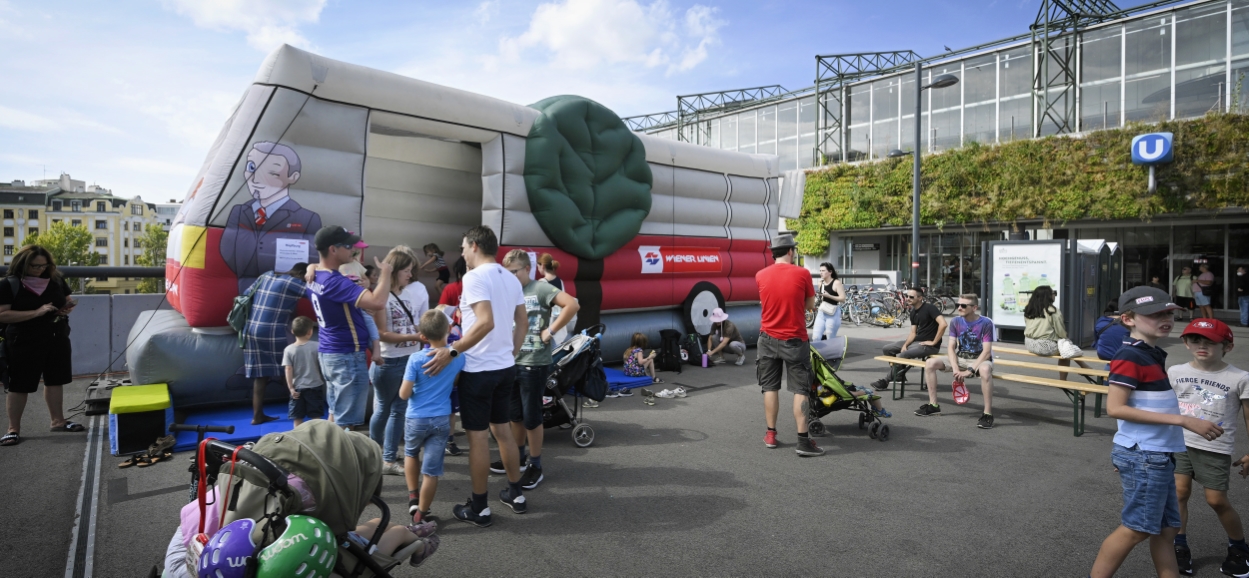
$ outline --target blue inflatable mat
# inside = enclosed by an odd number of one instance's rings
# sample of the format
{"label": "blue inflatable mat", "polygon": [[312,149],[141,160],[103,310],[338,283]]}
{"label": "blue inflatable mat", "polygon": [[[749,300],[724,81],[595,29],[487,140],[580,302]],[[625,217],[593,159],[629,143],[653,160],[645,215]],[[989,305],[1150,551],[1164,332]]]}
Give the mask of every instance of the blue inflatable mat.
{"label": "blue inflatable mat", "polygon": [[[237,445],[256,440],[268,433],[288,431],[293,429],[293,422],[287,417],[289,412],[288,403],[270,403],[265,406],[265,415],[279,416],[279,419],[260,425],[251,425],[252,407],[243,406],[208,409],[189,412],[183,424],[192,425],[236,426],[233,434],[215,433],[206,433],[205,437],[211,437]],[[197,434],[193,432],[178,432],[173,450],[178,452],[193,450],[196,444]]]}
{"label": "blue inflatable mat", "polygon": [[636,388],[651,385],[653,380],[648,376],[637,377],[631,377],[627,376],[621,371],[617,369],[604,367],[604,371],[611,391]]}

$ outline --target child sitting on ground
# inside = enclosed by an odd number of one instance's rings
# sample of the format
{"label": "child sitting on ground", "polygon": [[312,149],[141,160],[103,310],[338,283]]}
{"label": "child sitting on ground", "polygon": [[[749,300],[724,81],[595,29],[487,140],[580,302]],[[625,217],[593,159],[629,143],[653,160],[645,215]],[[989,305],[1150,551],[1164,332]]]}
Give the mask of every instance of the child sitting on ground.
{"label": "child sitting on ground", "polygon": [[1204,439],[1213,442],[1224,430],[1215,423],[1181,414],[1178,399],[1164,371],[1166,351],[1154,345],[1171,332],[1173,321],[1172,312],[1180,309],[1163,290],[1143,286],[1128,290],[1120,296],[1121,321],[1130,331],[1130,339],[1115,354],[1110,364],[1107,414],[1118,420],[1118,430],[1113,440],[1112,461],[1121,478],[1124,502],[1120,525],[1103,541],[1090,575],[1094,578],[1108,578],[1114,575],[1135,546],[1147,539],[1158,576],[1178,575],[1177,559],[1169,554],[1181,524],[1176,490],[1174,454],[1185,451],[1184,428]]}
{"label": "child sitting on ground", "polygon": [[[432,348],[410,355],[399,394],[400,398],[408,401],[405,431],[405,477],[409,491],[409,511],[415,524],[435,520],[430,512],[439,479],[443,474],[444,453],[451,433],[451,389],[465,363],[465,355],[455,356],[443,370],[434,376],[426,375],[423,366],[439,349],[447,347],[446,339],[449,329],[449,321],[441,311],[429,310],[420,316],[419,331],[428,341]],[[424,448],[424,457],[418,461],[418,453]]]}
{"label": "child sitting on ground", "polygon": [[650,377],[654,383],[663,383],[663,380],[656,377],[654,363],[656,352],[652,350],[648,356],[643,352],[648,343],[648,338],[643,334],[638,332],[633,334],[630,345],[624,353],[624,374],[629,377]]}
{"label": "child sitting on ground", "polygon": [[318,343],[311,340],[315,324],[313,320],[304,316],[297,316],[292,322],[291,329],[296,338],[296,342],[287,346],[283,352],[282,365],[285,369],[286,382],[290,392],[289,415],[297,428],[305,419],[319,419],[325,417],[326,405],[326,392],[325,383],[320,368],[318,354]]}
{"label": "child sitting on ground", "polygon": [[[1179,504],[1180,528],[1175,538],[1175,551],[1180,574],[1193,575],[1192,558],[1185,531],[1188,517],[1188,503],[1194,479],[1204,487],[1206,501],[1214,511],[1228,536],[1227,555],[1220,568],[1221,573],[1232,576],[1249,576],[1249,551],[1240,517],[1227,498],[1234,441],[1239,419],[1245,419],[1249,428],[1249,373],[1224,362],[1224,356],[1233,349],[1233,334],[1225,323],[1210,318],[1192,321],[1182,333],[1182,340],[1194,359],[1189,363],[1173,366],[1167,372],[1178,399],[1181,414],[1198,418],[1224,427],[1224,435],[1213,441],[1189,432],[1183,433],[1187,452],[1175,454],[1175,480]],[[1249,454],[1235,464],[1249,464]]]}
{"label": "child sitting on ground", "polygon": [[440,295],[450,281],[450,271],[444,259],[445,253],[435,244],[431,243],[423,246],[423,251],[428,260],[420,266],[422,271],[437,273],[436,290]]}

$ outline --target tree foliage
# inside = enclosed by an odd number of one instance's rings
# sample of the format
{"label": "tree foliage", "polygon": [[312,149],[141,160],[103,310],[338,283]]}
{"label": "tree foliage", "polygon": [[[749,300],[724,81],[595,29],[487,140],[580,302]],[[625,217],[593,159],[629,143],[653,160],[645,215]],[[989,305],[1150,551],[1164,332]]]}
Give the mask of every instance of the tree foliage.
{"label": "tree foliage", "polygon": [[[146,224],[141,235],[135,238],[135,246],[143,248],[143,253],[135,258],[136,265],[150,267],[164,267],[166,263],[166,253],[168,234],[160,224]],[[140,293],[163,293],[165,289],[164,278],[142,278],[139,283],[137,290]]]}
{"label": "tree foliage", "polygon": [[[1249,173],[1246,169],[1246,155],[1249,151],[1249,116],[1238,114],[1211,114],[1206,117],[1091,132],[1079,137],[1049,137],[990,146],[973,143],[961,148],[925,156],[922,169],[921,224],[943,227],[948,224],[1001,223],[1040,219],[1046,223],[1076,220],[1149,219],[1158,215],[1249,206]],[[827,251],[831,231],[910,225],[912,210],[912,167],[909,156],[880,162],[836,165],[808,173],[801,216],[795,223],[801,253],[817,256]],[[1147,168],[1131,163],[1130,145],[1133,137],[1146,132],[1174,132],[1174,163],[1157,167],[1158,193],[1147,194]]]}
{"label": "tree foliage", "polygon": [[[50,252],[58,266],[95,266],[99,264],[99,254],[93,251],[94,235],[83,225],[74,226],[63,221],[53,223],[46,231],[25,237],[25,245],[40,245]],[[88,278],[66,278],[73,292],[87,293],[91,291]]]}

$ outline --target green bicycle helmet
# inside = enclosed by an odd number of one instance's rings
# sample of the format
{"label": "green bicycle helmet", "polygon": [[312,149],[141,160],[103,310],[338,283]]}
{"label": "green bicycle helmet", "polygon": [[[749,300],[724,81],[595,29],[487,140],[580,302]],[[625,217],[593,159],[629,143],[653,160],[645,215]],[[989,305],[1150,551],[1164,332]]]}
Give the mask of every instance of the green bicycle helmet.
{"label": "green bicycle helmet", "polygon": [[325,578],[330,576],[337,558],[337,547],[335,538],[327,525],[319,519],[302,515],[292,515],[287,517],[287,528],[273,543],[261,550],[258,559],[257,578]]}

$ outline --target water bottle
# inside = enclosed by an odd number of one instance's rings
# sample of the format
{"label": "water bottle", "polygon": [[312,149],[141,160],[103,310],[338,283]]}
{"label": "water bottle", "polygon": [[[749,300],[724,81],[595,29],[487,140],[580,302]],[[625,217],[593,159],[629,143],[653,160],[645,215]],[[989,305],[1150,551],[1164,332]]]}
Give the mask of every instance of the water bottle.
{"label": "water bottle", "polygon": [[1016,288],[1014,283],[1009,274],[1005,274],[1002,284],[1003,288],[1001,309],[1013,313],[1016,309]]}

